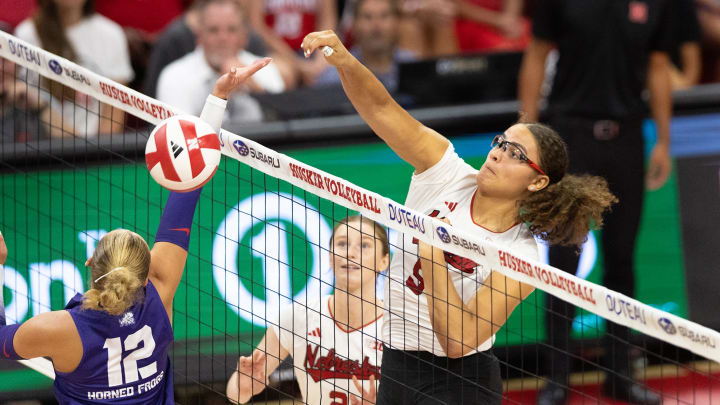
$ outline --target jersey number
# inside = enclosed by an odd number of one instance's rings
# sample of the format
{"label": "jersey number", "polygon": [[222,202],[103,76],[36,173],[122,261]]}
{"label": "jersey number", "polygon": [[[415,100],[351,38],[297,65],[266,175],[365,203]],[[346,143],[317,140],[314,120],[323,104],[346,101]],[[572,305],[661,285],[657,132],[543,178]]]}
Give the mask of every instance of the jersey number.
{"label": "jersey number", "polygon": [[333,391],[329,393],[329,397],[334,400],[329,404],[332,405],[347,405],[347,395],[346,393],[335,391]]}
{"label": "jersey number", "polygon": [[[406,280],[406,286],[416,295],[420,295],[424,290],[424,279],[420,273],[421,267],[421,263],[419,257],[413,267],[413,275],[408,277]],[[439,210],[434,210],[428,215],[431,217],[435,217],[439,214]],[[418,240],[414,237],[411,243],[418,244]]]}
{"label": "jersey number", "polygon": [[[123,385],[123,371],[124,369],[125,380],[124,385],[138,381],[140,378],[145,379],[151,376],[157,372],[157,362],[153,362],[148,365],[138,369],[137,362],[151,356],[155,347],[155,343],[150,326],[146,325],[136,332],[126,337],[124,343],[124,352],[129,352],[123,359],[123,347],[121,343],[121,338],[107,338],[103,347],[108,350],[108,361],[107,363],[109,387]],[[143,342],[143,347],[138,349],[139,342]]]}

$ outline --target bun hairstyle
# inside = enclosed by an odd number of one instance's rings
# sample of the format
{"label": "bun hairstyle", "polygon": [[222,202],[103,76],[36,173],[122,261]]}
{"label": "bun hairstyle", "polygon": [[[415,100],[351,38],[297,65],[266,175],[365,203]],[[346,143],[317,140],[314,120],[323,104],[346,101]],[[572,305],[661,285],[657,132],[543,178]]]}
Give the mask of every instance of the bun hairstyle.
{"label": "bun hairstyle", "polygon": [[[358,215],[353,215],[345,218],[338,222],[336,226],[333,229],[330,240],[330,247],[332,250],[334,236],[338,228],[343,225],[348,226],[350,222],[361,221],[364,225],[373,227],[374,231],[372,235],[382,244],[382,251],[383,255],[388,255],[390,251],[387,231],[383,226],[368,218]],[[362,233],[370,234],[367,230]]]}
{"label": "bun hairstyle", "polygon": [[140,235],[124,229],[118,229],[107,234],[100,241],[93,255],[91,265],[91,289],[84,294],[83,308],[104,311],[112,315],[120,315],[125,312],[142,297],[140,293],[148,275],[150,263],[150,253],[148,245]]}
{"label": "bun hairstyle", "polygon": [[566,174],[569,164],[567,146],[558,133],[546,125],[535,123],[523,123],[533,135],[537,143],[540,156],[539,166],[545,171],[550,179],[550,184],[542,190],[531,193],[526,199],[519,201],[519,220],[528,224],[532,233],[552,245],[575,246],[579,248],[586,241],[589,230],[602,228],[604,214],[617,199],[610,191],[606,180],[600,176]]}

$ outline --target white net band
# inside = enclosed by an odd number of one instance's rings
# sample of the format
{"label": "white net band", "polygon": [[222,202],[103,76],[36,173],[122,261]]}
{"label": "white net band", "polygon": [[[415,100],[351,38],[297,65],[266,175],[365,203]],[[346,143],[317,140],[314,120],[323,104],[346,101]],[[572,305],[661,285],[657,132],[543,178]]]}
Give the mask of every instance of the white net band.
{"label": "white net band", "polygon": [[[378,194],[298,161],[226,130],[220,130],[220,137],[223,154],[257,170],[285,181],[339,205],[357,211],[363,215],[398,231],[485,265],[492,270],[542,290],[618,324],[624,325],[720,363],[720,333],[711,329],[650,306],[599,285],[574,276],[543,263],[526,259],[490,242],[482,240],[467,232],[455,228],[437,219],[422,214]],[[0,32],[0,56],[74,89],[125,111],[153,124],[181,111],[94,73],[74,63],[18,39],[11,35]],[[447,235],[467,241],[464,245],[448,242]],[[442,227],[446,232],[437,232]]]}

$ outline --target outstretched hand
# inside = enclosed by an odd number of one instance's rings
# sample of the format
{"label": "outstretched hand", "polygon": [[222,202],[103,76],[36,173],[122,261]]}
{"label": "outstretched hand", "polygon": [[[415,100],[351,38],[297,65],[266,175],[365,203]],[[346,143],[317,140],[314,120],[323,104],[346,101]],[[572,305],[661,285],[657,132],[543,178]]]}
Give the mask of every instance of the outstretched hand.
{"label": "outstretched hand", "polygon": [[375,376],[371,375],[369,378],[369,390],[364,390],[361,382],[359,382],[356,376],[351,377],[356,388],[362,395],[362,399],[353,394],[351,396],[351,405],[374,405],[376,401],[376,389]]}
{"label": "outstretched hand", "polygon": [[[320,49],[326,61],[333,66],[340,67],[349,63],[355,59],[345,47],[333,30],[324,31],[314,32],[307,35],[303,40],[301,47],[306,58],[310,58],[315,50]],[[326,51],[325,47],[329,48]]]}
{"label": "outstretched hand", "polygon": [[240,66],[232,67],[229,72],[225,73],[217,80],[212,94],[217,97],[224,99],[227,99],[228,95],[259,70],[266,66],[271,62],[272,58],[264,58],[254,62],[248,66]]}
{"label": "outstretched hand", "polygon": [[237,367],[237,387],[237,391],[232,394],[234,402],[238,402],[245,403],[253,396],[261,392],[265,389],[266,375],[266,353],[256,348],[251,356],[243,356],[239,357]]}

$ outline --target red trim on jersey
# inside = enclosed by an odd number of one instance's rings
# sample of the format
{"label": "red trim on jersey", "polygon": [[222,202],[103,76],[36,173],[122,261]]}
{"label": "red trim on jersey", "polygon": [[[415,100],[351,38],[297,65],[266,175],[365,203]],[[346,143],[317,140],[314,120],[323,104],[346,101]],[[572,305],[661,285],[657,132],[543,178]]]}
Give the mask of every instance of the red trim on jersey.
{"label": "red trim on jersey", "polygon": [[329,313],[335,324],[339,329],[346,333],[351,333],[362,329],[370,325],[380,319],[383,315],[383,313],[381,313],[378,317],[371,321],[365,324],[358,328],[355,328],[348,330],[345,329],[345,326],[339,323],[335,320],[334,315],[332,309],[330,305],[330,299],[328,299],[327,302]]}
{"label": "red trim on jersey", "polygon": [[497,234],[501,234],[506,232],[518,225],[518,221],[504,231],[497,232],[489,229],[482,225],[475,222],[473,215],[473,208],[476,195],[478,191],[477,188],[473,195],[471,202],[470,209],[470,216],[472,221],[475,225],[480,227],[488,231],[489,232]]}

